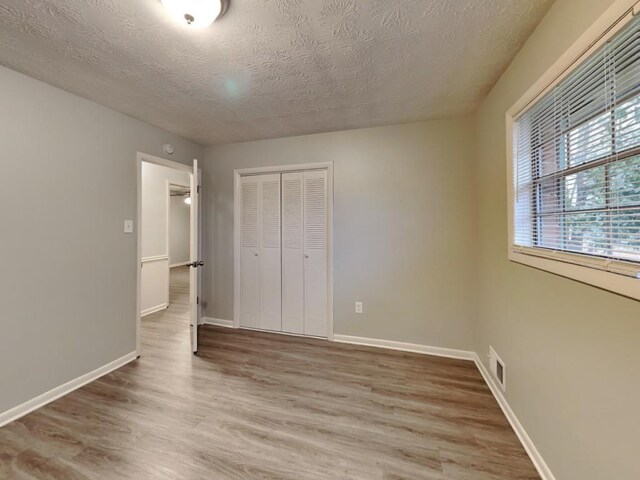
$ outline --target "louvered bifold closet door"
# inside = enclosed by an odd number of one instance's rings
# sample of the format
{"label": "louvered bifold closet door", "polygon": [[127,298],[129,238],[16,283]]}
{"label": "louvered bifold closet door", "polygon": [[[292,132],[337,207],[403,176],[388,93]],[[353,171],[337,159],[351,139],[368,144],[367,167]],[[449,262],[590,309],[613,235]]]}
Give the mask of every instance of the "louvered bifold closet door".
{"label": "louvered bifold closet door", "polygon": [[241,211],[240,226],[241,244],[240,267],[240,325],[244,327],[259,328],[260,324],[259,311],[259,300],[260,296],[259,279],[260,266],[259,261],[259,176],[250,176],[241,178],[240,191]]}
{"label": "louvered bifold closet door", "polygon": [[282,329],[286,332],[300,334],[304,334],[304,266],[303,249],[304,245],[303,238],[303,206],[304,174],[300,172],[282,174]]}
{"label": "louvered bifold closet door", "polygon": [[259,175],[260,227],[260,249],[259,253],[260,281],[259,328],[269,330],[282,331],[281,307],[281,228],[281,174],[271,174],[269,175]]}
{"label": "louvered bifold closet door", "polygon": [[304,335],[327,337],[327,171],[323,170],[303,172],[303,224],[304,232],[303,236],[304,244]]}

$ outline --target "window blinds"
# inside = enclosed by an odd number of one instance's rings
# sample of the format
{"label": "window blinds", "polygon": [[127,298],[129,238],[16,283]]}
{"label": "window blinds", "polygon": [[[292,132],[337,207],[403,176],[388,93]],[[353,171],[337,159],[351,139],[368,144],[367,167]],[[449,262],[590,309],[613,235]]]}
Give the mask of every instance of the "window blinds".
{"label": "window blinds", "polygon": [[[544,256],[567,252],[576,262],[590,266],[609,265],[614,261],[634,264],[640,261],[640,17],[636,16],[514,121],[514,244],[522,250],[534,250]],[[619,272],[636,276],[639,268],[623,269]],[[604,260],[600,264],[592,259]]]}

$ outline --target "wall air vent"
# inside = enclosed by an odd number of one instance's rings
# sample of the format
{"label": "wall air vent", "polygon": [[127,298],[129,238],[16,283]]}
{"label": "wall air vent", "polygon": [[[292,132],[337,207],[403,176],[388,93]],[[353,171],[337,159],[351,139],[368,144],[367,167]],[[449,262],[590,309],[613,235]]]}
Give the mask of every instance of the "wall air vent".
{"label": "wall air vent", "polygon": [[505,364],[490,345],[489,350],[489,367],[492,374],[497,383],[502,389],[504,391],[506,388],[506,368]]}

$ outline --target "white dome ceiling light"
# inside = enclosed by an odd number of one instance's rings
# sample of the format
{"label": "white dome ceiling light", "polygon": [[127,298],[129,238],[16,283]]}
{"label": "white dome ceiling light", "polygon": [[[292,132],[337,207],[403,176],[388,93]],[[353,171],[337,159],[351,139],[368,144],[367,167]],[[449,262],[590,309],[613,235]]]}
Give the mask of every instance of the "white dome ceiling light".
{"label": "white dome ceiling light", "polygon": [[164,7],[176,21],[194,28],[203,28],[211,25],[214,21],[225,13],[228,7],[229,0],[161,0]]}

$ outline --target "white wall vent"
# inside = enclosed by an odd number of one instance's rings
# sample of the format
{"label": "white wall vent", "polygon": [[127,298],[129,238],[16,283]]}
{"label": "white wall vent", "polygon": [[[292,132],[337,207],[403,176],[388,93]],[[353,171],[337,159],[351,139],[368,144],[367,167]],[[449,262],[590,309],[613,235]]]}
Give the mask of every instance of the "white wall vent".
{"label": "white wall vent", "polygon": [[503,392],[506,388],[506,368],[505,364],[490,345],[489,350],[489,368],[494,378],[503,390]]}

